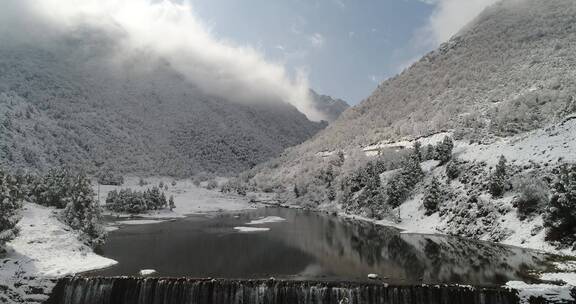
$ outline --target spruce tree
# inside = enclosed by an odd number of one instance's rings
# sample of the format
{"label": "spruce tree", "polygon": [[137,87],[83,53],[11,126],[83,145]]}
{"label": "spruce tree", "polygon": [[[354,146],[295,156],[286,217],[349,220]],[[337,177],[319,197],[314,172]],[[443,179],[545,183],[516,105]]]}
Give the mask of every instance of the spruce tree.
{"label": "spruce tree", "polygon": [[422,154],[421,147],[421,143],[417,141],[413,144],[413,152],[419,161],[423,161],[424,160]]}
{"label": "spruce tree", "polygon": [[561,241],[565,244],[576,241],[576,165],[567,166],[565,165],[559,169],[555,183],[554,183],[552,196],[543,218],[545,227],[549,228],[547,235],[547,240],[557,241]]}
{"label": "spruce tree", "polygon": [[437,211],[438,211],[438,207],[441,202],[443,198],[443,195],[440,183],[436,177],[433,177],[430,183],[426,188],[425,197],[424,195],[423,204],[426,210],[425,214],[430,215]]}
{"label": "spruce tree", "polygon": [[438,144],[436,148],[436,152],[435,159],[439,161],[442,166],[444,164],[451,160],[454,146],[453,140],[450,137],[446,136],[441,143]]}
{"label": "spruce tree", "polygon": [[22,198],[19,186],[14,178],[0,170],[0,249],[8,242],[14,239],[18,234],[19,230],[17,224],[21,218],[19,212],[22,205]]}
{"label": "spruce tree", "polygon": [[424,175],[421,167],[420,162],[416,153],[412,153],[404,162],[402,168],[402,175],[405,183],[407,187],[411,189],[421,180]]}
{"label": "spruce tree", "polygon": [[508,181],[506,159],[502,154],[500,157],[494,173],[491,175],[489,183],[489,191],[493,197],[501,197],[504,193],[508,184]]}
{"label": "spruce tree", "polygon": [[104,242],[106,235],[105,231],[102,226],[102,218],[99,205],[94,198],[95,194],[91,186],[90,181],[85,175],[81,174],[74,178],[72,191],[70,199],[66,207],[62,213],[62,218],[64,222],[74,229],[81,231],[87,238],[88,243],[93,246],[101,245]]}
{"label": "spruce tree", "polygon": [[172,210],[176,208],[175,207],[174,197],[171,195],[169,199],[169,207],[170,211],[174,211]]}
{"label": "spruce tree", "polygon": [[436,159],[436,151],[435,147],[432,144],[428,144],[426,148],[425,155],[425,160],[431,160]]}

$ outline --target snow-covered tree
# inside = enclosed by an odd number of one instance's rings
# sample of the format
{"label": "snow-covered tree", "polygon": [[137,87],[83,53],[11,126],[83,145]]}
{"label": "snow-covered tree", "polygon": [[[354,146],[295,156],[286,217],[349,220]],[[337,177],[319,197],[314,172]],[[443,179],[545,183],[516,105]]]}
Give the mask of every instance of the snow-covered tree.
{"label": "snow-covered tree", "polygon": [[402,166],[402,171],[401,173],[403,177],[405,183],[407,187],[412,188],[421,180],[424,175],[418,157],[414,152],[408,157],[407,157]]}
{"label": "snow-covered tree", "polygon": [[436,159],[436,149],[432,144],[428,144],[423,154],[424,159],[422,160],[429,160]]}
{"label": "snow-covered tree", "polygon": [[540,210],[543,210],[548,201],[549,190],[547,184],[542,179],[532,176],[530,177],[524,177],[515,181],[514,186],[515,191],[519,192],[519,195],[514,199],[513,204],[517,209],[518,214],[520,218],[524,218]]}
{"label": "snow-covered tree", "polygon": [[424,175],[419,161],[415,153],[411,153],[403,162],[399,173],[394,176],[388,183],[385,190],[387,203],[392,207],[396,207],[404,202],[412,190],[422,179]]}
{"label": "snow-covered tree", "polygon": [[426,210],[425,214],[430,215],[438,211],[438,207],[442,200],[444,195],[441,186],[441,184],[436,177],[433,177],[430,183],[427,185],[423,201],[423,204]]}
{"label": "snow-covered tree", "polygon": [[502,154],[499,159],[498,163],[493,173],[490,177],[489,184],[489,191],[493,197],[501,197],[506,190],[509,184],[507,170],[507,160]]}
{"label": "snow-covered tree", "polygon": [[452,180],[457,178],[460,174],[460,169],[461,171],[459,164],[455,160],[451,160],[453,161],[448,162],[445,169],[446,176],[447,176],[449,180]]}
{"label": "snow-covered tree", "polygon": [[87,237],[87,241],[90,245],[95,246],[102,244],[106,237],[106,233],[102,225],[102,220],[101,211],[97,201],[94,198],[95,194],[91,186],[90,181],[86,176],[81,174],[73,179],[71,195],[65,208],[62,213],[62,220],[72,228],[81,231]]}
{"label": "snow-covered tree", "polygon": [[118,186],[123,184],[124,183],[124,179],[122,175],[115,173],[111,168],[107,168],[102,170],[103,171],[98,174],[98,183],[102,185],[111,185]]}
{"label": "snow-covered tree", "polygon": [[22,203],[22,196],[16,179],[0,170],[0,250],[5,244],[5,243],[15,238],[19,231],[17,224],[20,219],[19,211]]}
{"label": "snow-covered tree", "polygon": [[452,156],[452,152],[454,147],[453,139],[447,136],[436,146],[435,160],[439,160],[441,164],[444,164],[451,160]]}
{"label": "snow-covered tree", "polygon": [[419,141],[415,141],[415,142],[413,145],[413,152],[419,161],[423,161],[424,159],[422,155],[422,147],[420,142]]}
{"label": "snow-covered tree", "polygon": [[74,188],[73,183],[74,178],[72,174],[68,169],[51,169],[44,175],[36,179],[33,183],[31,191],[31,201],[44,206],[52,206],[60,209],[65,208],[70,200],[72,188]]}
{"label": "snow-covered tree", "polygon": [[557,177],[553,187],[552,196],[548,206],[544,215],[544,226],[548,228],[547,239],[554,241],[560,241],[564,244],[568,244],[573,243],[576,239],[576,165],[566,166],[561,167],[558,171]]}
{"label": "snow-covered tree", "polygon": [[172,210],[176,208],[175,206],[174,197],[171,195],[168,202],[170,211],[174,211]]}

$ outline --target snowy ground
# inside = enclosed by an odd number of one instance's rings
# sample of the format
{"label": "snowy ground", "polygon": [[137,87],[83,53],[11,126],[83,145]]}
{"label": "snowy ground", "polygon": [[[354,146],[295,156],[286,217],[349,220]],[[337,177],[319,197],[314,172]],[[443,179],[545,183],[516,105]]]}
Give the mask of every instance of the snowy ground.
{"label": "snowy ground", "polygon": [[[77,233],[58,220],[58,210],[30,203],[26,203],[22,212],[22,220],[18,223],[21,230],[19,236],[7,245],[7,253],[5,258],[0,258],[0,303],[40,303],[45,300],[54,283],[52,278],[108,267],[114,265],[116,261],[96,255],[92,249],[82,243]],[[227,195],[197,187],[190,180],[178,180],[175,187],[171,185],[172,179],[166,178],[148,178],[149,184],[143,187],[138,186],[138,178],[128,178],[126,184],[120,187],[110,186],[100,186],[100,202],[104,203],[107,193],[114,189],[129,188],[140,190],[157,185],[161,181],[168,184],[167,196],[173,195],[176,207],[173,211],[165,210],[146,214],[133,219],[128,215],[120,215],[118,221],[107,227],[107,231],[113,231],[124,225],[149,224],[186,216],[186,215],[221,211],[237,211],[256,207],[246,199]]]}
{"label": "snowy ground", "polygon": [[[115,261],[97,255],[88,247],[78,240],[78,234],[59,221],[56,217],[57,213],[55,209],[44,207],[34,204],[26,203],[23,210],[23,217],[19,224],[21,229],[19,237],[7,245],[7,257],[0,260],[0,285],[8,286],[15,294],[11,300],[15,301],[18,297],[32,301],[26,293],[27,289],[42,287],[46,293],[51,287],[49,280],[34,281],[31,277],[52,278],[94,269],[108,267],[115,264]],[[40,301],[43,297],[36,295],[35,297]],[[25,288],[13,288],[21,285]]]}

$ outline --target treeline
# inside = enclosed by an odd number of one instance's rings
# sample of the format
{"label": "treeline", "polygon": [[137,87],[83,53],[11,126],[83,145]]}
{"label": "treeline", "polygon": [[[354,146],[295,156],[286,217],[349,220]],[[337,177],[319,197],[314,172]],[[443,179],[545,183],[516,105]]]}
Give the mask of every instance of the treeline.
{"label": "treeline", "polygon": [[102,224],[102,214],[89,178],[84,173],[74,173],[66,169],[51,169],[45,175],[22,174],[10,174],[0,170],[0,177],[1,181],[0,190],[0,246],[17,237],[18,231],[17,224],[20,218],[19,212],[23,202],[28,201],[44,206],[60,209],[59,219],[74,229],[80,231],[84,242],[92,246],[97,246],[103,243],[106,237],[106,232]]}
{"label": "treeline", "polygon": [[137,191],[129,189],[115,190],[109,192],[106,201],[106,208],[115,212],[136,214],[151,210],[156,210],[168,208],[172,211],[175,207],[174,199],[172,195],[168,200],[165,194],[160,187],[155,186],[151,188],[141,191]]}

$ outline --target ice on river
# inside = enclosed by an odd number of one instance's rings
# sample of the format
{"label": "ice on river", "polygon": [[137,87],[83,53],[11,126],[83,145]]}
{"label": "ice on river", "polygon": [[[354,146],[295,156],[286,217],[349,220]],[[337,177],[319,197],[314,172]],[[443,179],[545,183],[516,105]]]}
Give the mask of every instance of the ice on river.
{"label": "ice on river", "polygon": [[237,226],[239,227],[234,227],[234,229],[240,232],[259,232],[268,231],[271,229],[269,228],[251,227],[247,227]]}
{"label": "ice on river", "polygon": [[269,223],[274,223],[286,221],[284,218],[276,216],[268,216],[255,220],[253,220],[248,223],[245,224],[250,225],[259,225]]}

